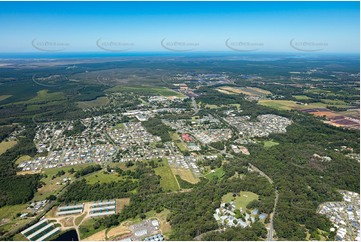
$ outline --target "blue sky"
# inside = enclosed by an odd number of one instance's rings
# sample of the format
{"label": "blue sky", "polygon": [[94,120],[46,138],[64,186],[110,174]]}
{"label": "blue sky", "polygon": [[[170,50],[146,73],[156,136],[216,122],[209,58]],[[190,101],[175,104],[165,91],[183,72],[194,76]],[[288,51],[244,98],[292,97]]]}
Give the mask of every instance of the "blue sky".
{"label": "blue sky", "polygon": [[359,2],[198,2],[0,2],[0,52],[39,52],[43,51],[94,52],[116,51],[121,52],[168,51],[216,51],[295,52],[300,51],[339,52],[358,53],[360,43]]}

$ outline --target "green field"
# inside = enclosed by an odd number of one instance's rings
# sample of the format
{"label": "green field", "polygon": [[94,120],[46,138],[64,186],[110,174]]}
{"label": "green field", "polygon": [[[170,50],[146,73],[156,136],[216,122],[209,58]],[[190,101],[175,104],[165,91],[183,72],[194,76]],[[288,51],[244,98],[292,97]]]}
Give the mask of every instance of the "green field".
{"label": "green field", "polygon": [[149,96],[153,96],[158,95],[167,97],[169,96],[184,97],[184,95],[167,88],[163,87],[140,86],[126,86],[120,85],[106,90],[109,92],[132,92],[140,95]]}
{"label": "green field", "polygon": [[279,143],[272,140],[267,140],[269,141],[264,141],[264,147],[267,148],[274,146],[279,145]]}
{"label": "green field", "polygon": [[84,221],[83,222],[79,227],[79,233],[80,231],[79,239],[84,239],[104,229],[106,228],[104,226],[100,226],[98,229],[94,229],[94,225],[95,221],[93,218],[89,218]]}
{"label": "green field", "polygon": [[118,124],[115,126],[114,125],[114,129],[124,129],[125,128],[124,124],[120,123]]}
{"label": "green field", "polygon": [[42,104],[46,102],[63,101],[65,100],[64,94],[61,92],[57,92],[49,93],[48,90],[41,90],[37,92],[37,96],[34,97],[26,101],[20,103],[27,104],[31,104],[40,103]]}
{"label": "green field", "polygon": [[246,211],[247,208],[246,207],[250,202],[254,200],[258,200],[258,195],[254,193],[246,191],[242,191],[235,197],[233,197],[233,193],[228,193],[222,197],[222,202],[224,203],[228,203],[232,201],[234,201],[234,203],[237,209],[242,208],[243,211]]}
{"label": "green field", "polygon": [[170,135],[173,141],[178,147],[182,152],[187,152],[188,150],[187,146],[181,139],[177,133],[171,132]]}
{"label": "green field", "polygon": [[13,147],[17,144],[17,141],[4,141],[0,142],[0,155],[4,153],[9,149]]}
{"label": "green field", "polygon": [[12,219],[18,213],[20,213],[27,208],[28,204],[20,204],[18,205],[11,205],[5,206],[0,208],[0,222],[3,219]]}
{"label": "green field", "polygon": [[78,107],[83,109],[90,108],[106,106],[108,103],[109,105],[109,99],[106,97],[99,97],[94,100],[89,101],[85,101],[79,102],[77,104]]}
{"label": "green field", "polygon": [[[302,104],[298,104],[294,101],[288,100],[260,100],[258,103],[261,105],[266,106],[280,110],[290,110],[295,109],[299,110],[306,109],[321,108],[325,108],[330,105],[330,104],[318,102],[316,103],[310,103],[306,105]],[[347,106],[343,104],[341,105],[339,104],[335,104],[331,106],[341,107],[340,108],[346,107]]]}
{"label": "green field", "polygon": [[122,179],[122,177],[116,173],[106,173],[105,175],[103,171],[101,171],[90,175],[85,178],[88,184],[94,184],[99,182],[100,183],[109,183],[113,181],[121,181]]}
{"label": "green field", "polygon": [[215,169],[215,170],[212,174],[211,172],[204,176],[208,179],[212,180],[218,178],[218,179],[223,177],[225,173],[223,169],[223,167],[219,167],[221,168]]}
{"label": "green field", "polygon": [[173,191],[179,190],[179,186],[177,181],[170,168],[167,160],[163,160],[163,166],[155,168],[155,174],[161,176],[160,184],[162,188],[166,191],[170,190]]}
{"label": "green field", "polygon": [[301,101],[302,100],[307,100],[311,99],[311,98],[305,95],[295,95],[292,97],[296,98],[296,99]]}

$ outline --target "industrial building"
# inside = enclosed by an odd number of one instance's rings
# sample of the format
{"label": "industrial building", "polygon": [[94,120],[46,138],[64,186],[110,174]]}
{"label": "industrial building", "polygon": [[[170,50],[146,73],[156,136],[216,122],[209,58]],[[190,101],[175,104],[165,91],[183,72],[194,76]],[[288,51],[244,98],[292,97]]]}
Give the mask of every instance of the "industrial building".
{"label": "industrial building", "polygon": [[71,206],[68,205],[64,206],[59,206],[58,209],[57,216],[69,215],[74,214],[82,213],[84,208],[84,204],[75,204]]}
{"label": "industrial building", "polygon": [[61,230],[59,227],[55,227],[54,223],[49,223],[47,219],[45,219],[40,221],[28,228],[21,232],[25,237],[31,241],[43,241],[49,238],[53,235],[57,233]]}
{"label": "industrial building", "polygon": [[90,217],[101,216],[107,215],[116,214],[116,200],[110,200],[106,201],[94,202],[95,203],[91,204],[89,213]]}

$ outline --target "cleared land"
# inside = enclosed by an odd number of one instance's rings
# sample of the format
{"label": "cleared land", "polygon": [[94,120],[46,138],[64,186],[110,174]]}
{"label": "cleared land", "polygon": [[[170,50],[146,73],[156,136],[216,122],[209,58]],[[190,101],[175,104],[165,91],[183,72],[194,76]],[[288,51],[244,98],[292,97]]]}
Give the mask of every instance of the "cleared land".
{"label": "cleared land", "polygon": [[264,147],[267,148],[278,145],[280,144],[277,142],[272,141],[274,140],[270,140],[268,141],[264,141]]}
{"label": "cleared land", "polygon": [[174,175],[178,175],[182,178],[181,179],[193,184],[195,184],[199,182],[199,178],[194,176],[194,174],[188,169],[182,168],[178,168],[172,167],[171,169]]}
{"label": "cleared land", "polygon": [[188,150],[187,146],[181,139],[177,133],[171,132],[170,135],[172,139],[178,147],[182,152],[187,152]]}
{"label": "cleared land", "polygon": [[2,101],[12,96],[13,95],[0,95],[0,101]]}
{"label": "cleared land", "polygon": [[206,177],[206,178],[211,180],[216,179],[222,178],[223,177],[225,173],[223,169],[223,167],[222,167],[215,169],[214,172],[211,172],[204,176]]}
{"label": "cleared land", "polygon": [[272,94],[272,93],[266,90],[254,87],[235,87],[223,86],[225,87],[220,87],[215,90],[228,94],[244,94],[250,96],[263,96]]}
{"label": "cleared land", "polygon": [[106,90],[109,92],[131,92],[142,95],[147,96],[153,96],[158,95],[168,97],[174,96],[179,97],[184,97],[184,95],[180,93],[164,87],[160,87],[142,86],[126,86],[120,85]]}
{"label": "cleared land", "polygon": [[0,144],[0,155],[4,153],[9,149],[13,147],[17,144],[17,141],[2,141]]}
{"label": "cleared land", "polygon": [[106,232],[104,226],[100,226],[98,229],[94,229],[94,225],[95,221],[93,218],[87,218],[79,227],[80,235],[79,235],[81,240],[105,240],[106,235],[105,232]]}
{"label": "cleared land", "polygon": [[90,175],[85,178],[88,184],[94,184],[99,182],[100,183],[109,183],[113,181],[121,181],[122,179],[122,178],[119,174],[115,173],[104,173],[104,171],[101,171]]}
{"label": "cleared land", "polygon": [[110,239],[114,237],[117,237],[131,233],[131,230],[127,227],[129,226],[125,226],[123,222],[122,224],[109,230],[107,234],[107,237]]}
{"label": "cleared land", "polygon": [[173,174],[171,169],[170,168],[167,160],[163,160],[163,166],[155,168],[155,171],[156,175],[160,175],[161,177],[160,184],[162,188],[166,191],[170,190],[173,191],[179,190],[179,186],[177,181]]}
{"label": "cleared land", "polygon": [[109,104],[109,99],[106,97],[99,97],[95,99],[96,100],[86,101],[78,102],[77,105],[80,108],[85,109],[89,108],[100,107],[105,106]]}
{"label": "cleared land", "polygon": [[233,201],[237,209],[242,208],[243,211],[246,211],[247,209],[246,207],[250,202],[254,200],[258,200],[258,195],[254,193],[246,191],[242,191],[235,197],[233,197],[233,193],[228,193],[222,197],[222,202],[224,203],[228,203],[232,201]]}
{"label": "cleared land", "polygon": [[305,95],[294,95],[293,97],[297,99],[298,100],[307,100],[311,99],[311,98]]}
{"label": "cleared land", "polygon": [[320,108],[326,108],[327,104],[323,103],[311,103],[307,105],[302,104],[298,104],[294,101],[288,100],[259,100],[258,104],[259,103],[261,105],[266,106],[280,110],[290,110],[294,109],[299,110],[305,109]]}
{"label": "cleared land", "polygon": [[124,209],[125,206],[130,204],[130,198],[123,198],[121,199],[116,199],[116,212],[118,213],[123,209]]}
{"label": "cleared land", "polygon": [[15,161],[16,166],[17,165],[20,164],[22,162],[27,161],[32,159],[29,155],[25,155],[20,157]]}

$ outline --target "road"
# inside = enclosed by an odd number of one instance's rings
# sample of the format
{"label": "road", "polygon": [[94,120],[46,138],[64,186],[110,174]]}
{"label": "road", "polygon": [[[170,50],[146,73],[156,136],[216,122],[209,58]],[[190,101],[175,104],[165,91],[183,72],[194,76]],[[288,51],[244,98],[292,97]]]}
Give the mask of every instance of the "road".
{"label": "road", "polygon": [[194,115],[196,115],[199,111],[199,109],[196,101],[194,97],[191,98],[194,109],[195,110]]}
{"label": "road", "polygon": [[[270,225],[268,231],[267,239],[268,241],[272,241],[273,239],[274,228],[273,227],[273,220],[276,213],[277,206],[279,198],[279,193],[276,187],[275,189],[275,200],[273,210],[271,215],[270,216]],[[253,165],[251,164],[248,165],[253,169],[253,170],[257,172],[262,176],[266,178],[270,183],[271,184],[275,183],[273,181],[273,180],[262,171]]]}

